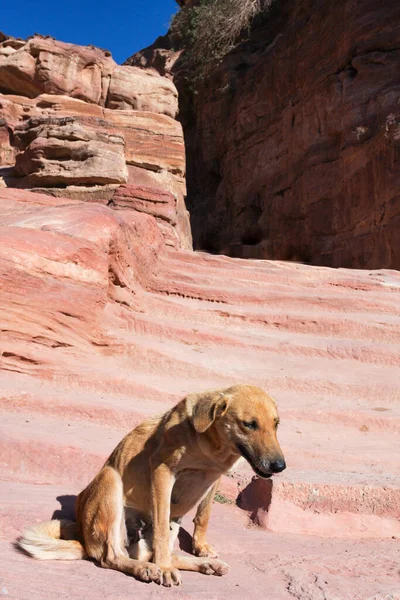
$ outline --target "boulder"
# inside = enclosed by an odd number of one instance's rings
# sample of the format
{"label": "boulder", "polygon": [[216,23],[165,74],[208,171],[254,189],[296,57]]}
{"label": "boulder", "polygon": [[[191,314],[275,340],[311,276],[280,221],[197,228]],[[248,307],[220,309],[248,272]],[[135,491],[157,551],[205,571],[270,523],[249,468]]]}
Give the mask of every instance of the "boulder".
{"label": "boulder", "polygon": [[127,181],[128,175],[124,155],[124,141],[123,136],[87,128],[72,117],[52,118],[31,119],[15,130],[15,135],[20,145],[24,149],[16,156],[15,174],[20,177],[25,177],[27,182],[31,186],[42,185],[48,186],[121,183]]}
{"label": "boulder", "polygon": [[121,66],[115,69],[111,77],[106,106],[111,109],[136,110],[164,114],[174,118],[178,111],[178,96],[176,88],[170,79],[161,76],[154,70],[145,70],[137,67]]}
{"label": "boulder", "polygon": [[110,77],[116,65],[109,51],[89,46],[82,46],[61,42],[49,37],[35,35],[24,43],[19,42],[16,48],[7,38],[0,46],[0,89],[4,92],[18,94],[30,97],[35,97],[42,93],[65,94],[93,103],[104,105],[108,90]]}
{"label": "boulder", "polygon": [[156,70],[146,70],[128,66],[117,66],[109,51],[90,46],[82,46],[61,42],[49,37],[36,35],[26,41],[7,38],[0,44],[0,91],[9,94],[14,94],[34,98],[44,93],[67,96],[114,109],[123,109],[147,111],[164,114],[174,118],[178,111],[177,90],[171,80],[163,77]]}

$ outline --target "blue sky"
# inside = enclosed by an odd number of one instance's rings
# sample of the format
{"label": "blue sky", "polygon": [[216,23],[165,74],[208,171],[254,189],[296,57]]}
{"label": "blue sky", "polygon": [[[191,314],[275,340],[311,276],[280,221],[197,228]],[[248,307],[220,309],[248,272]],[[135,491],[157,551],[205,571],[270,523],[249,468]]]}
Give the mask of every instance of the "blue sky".
{"label": "blue sky", "polygon": [[11,1],[3,0],[0,15],[0,30],[9,35],[24,38],[36,32],[54,37],[60,40],[85,45],[92,44],[110,50],[116,62],[121,63],[136,51],[149,45],[159,36],[167,31],[170,17],[177,11],[178,6],[174,0],[17,0]]}

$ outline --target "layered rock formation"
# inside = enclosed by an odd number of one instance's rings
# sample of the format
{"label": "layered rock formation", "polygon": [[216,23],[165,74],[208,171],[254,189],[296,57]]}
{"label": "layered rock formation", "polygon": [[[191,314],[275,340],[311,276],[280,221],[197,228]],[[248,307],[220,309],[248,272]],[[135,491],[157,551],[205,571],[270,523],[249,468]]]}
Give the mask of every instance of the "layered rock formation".
{"label": "layered rock formation", "polygon": [[309,0],[301,3],[285,0],[276,4],[265,20],[253,30],[248,40],[227,56],[194,97],[190,97],[191,76],[185,81],[180,75],[180,62],[176,53],[169,51],[169,40],[160,40],[151,48],[130,59],[128,63],[160,67],[161,72],[171,69],[181,94],[181,115],[184,124],[188,161],[188,198],[196,247],[237,256],[296,260],[322,265],[373,268],[385,267],[400,268],[400,215],[398,146],[399,140],[398,74],[400,65],[400,6],[393,2],[368,2]]}
{"label": "layered rock formation", "polygon": [[[239,599],[244,595],[263,600],[267,588],[274,600],[395,598],[398,588],[398,547],[400,507],[398,440],[400,429],[398,373],[400,362],[400,276],[394,271],[367,272],[325,269],[287,263],[235,259],[169,249],[151,211],[166,224],[174,219],[169,195],[159,196],[142,187],[129,190],[121,186],[114,196],[115,207],[12,189],[0,189],[0,497],[0,586],[11,597],[29,600],[33,591],[42,600],[69,599],[74,579],[74,598],[127,597],[149,598],[149,587],[119,573],[95,568],[91,562],[35,561],[15,550],[11,544],[25,527],[53,516],[72,518],[75,496],[91,479],[120,439],[143,418],[166,410],[187,393],[244,382],[262,386],[278,400],[281,418],[279,435],[289,469],[272,480],[253,480],[253,473],[245,462],[222,481],[219,498],[223,504],[214,504],[208,537],[232,568],[222,579],[184,572],[184,588],[174,592],[182,600],[189,598]],[[193,514],[184,519],[181,547],[189,550]]]}
{"label": "layered rock formation", "polygon": [[129,209],[147,214],[154,217],[164,236],[164,240],[167,245],[177,248],[181,245],[178,235],[178,231],[185,231],[186,223],[181,218],[181,212],[177,204],[177,200],[175,196],[169,192],[147,186],[136,186],[127,184],[118,188],[111,199],[107,204],[118,210],[125,210]]}
{"label": "layered rock formation", "polygon": [[76,46],[37,36],[25,41],[3,36],[0,40],[0,182],[9,187],[28,188],[58,196],[101,202],[111,200],[117,187],[123,183],[153,188],[152,194],[171,194],[170,206],[175,206],[174,225],[163,229],[169,243],[175,247],[192,248],[189,218],[185,205],[185,157],[181,125],[175,119],[177,111],[177,93],[174,84],[168,79],[160,76],[156,71],[116,65],[109,52],[97,48]]}

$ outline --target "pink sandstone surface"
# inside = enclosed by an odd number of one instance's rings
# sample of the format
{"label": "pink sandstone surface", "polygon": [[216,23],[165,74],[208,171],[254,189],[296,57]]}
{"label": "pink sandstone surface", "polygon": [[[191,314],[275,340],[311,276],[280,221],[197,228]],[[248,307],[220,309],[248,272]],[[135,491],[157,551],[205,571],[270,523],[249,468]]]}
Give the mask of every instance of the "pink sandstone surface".
{"label": "pink sandstone surface", "polygon": [[[155,598],[204,599],[267,598],[275,600],[394,600],[400,598],[399,569],[400,506],[399,461],[400,274],[395,271],[352,271],[281,262],[233,259],[171,248],[145,203],[156,201],[159,218],[170,218],[169,195],[148,197],[148,189],[131,190],[128,202],[121,187],[110,204],[50,196],[24,190],[0,188],[0,238],[0,596],[22,600]],[[288,470],[270,481],[256,480],[245,463],[224,479],[211,518],[209,537],[232,569],[222,578],[183,573],[183,587],[169,590],[137,582],[123,574],[100,569],[90,562],[37,562],[17,552],[12,544],[24,527],[52,516],[72,515],[74,495],[85,486],[121,437],[146,416],[165,410],[189,392],[245,381],[266,388],[278,401],[281,417],[280,438],[287,460]],[[183,551],[188,548],[191,515],[184,520],[180,544]]]}

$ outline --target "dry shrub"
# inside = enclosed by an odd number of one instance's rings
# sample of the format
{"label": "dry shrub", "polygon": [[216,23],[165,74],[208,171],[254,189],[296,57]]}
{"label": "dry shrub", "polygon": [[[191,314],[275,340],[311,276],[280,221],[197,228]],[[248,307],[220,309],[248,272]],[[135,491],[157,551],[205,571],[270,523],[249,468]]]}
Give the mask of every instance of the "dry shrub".
{"label": "dry shrub", "polygon": [[184,58],[185,66],[190,70],[193,81],[204,78],[208,71],[230,51],[234,48],[236,44],[249,30],[255,18],[268,10],[273,0],[203,0],[200,4],[191,8],[184,7],[174,16],[171,23],[170,36],[174,45],[185,50]]}

